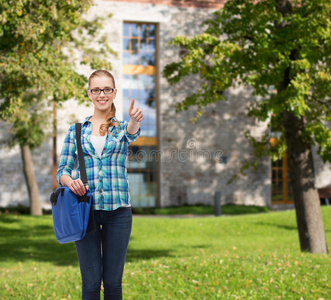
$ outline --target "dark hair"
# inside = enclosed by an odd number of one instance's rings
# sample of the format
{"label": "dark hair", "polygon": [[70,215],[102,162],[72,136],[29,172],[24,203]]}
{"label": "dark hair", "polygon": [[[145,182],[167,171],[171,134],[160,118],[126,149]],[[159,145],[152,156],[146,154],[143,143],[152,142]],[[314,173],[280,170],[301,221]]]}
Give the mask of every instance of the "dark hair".
{"label": "dark hair", "polygon": [[[115,117],[116,113],[116,108],[114,104],[115,103],[112,103],[111,110],[108,116],[107,117],[107,122],[100,125],[99,132],[101,136],[102,136],[106,135],[108,131],[111,126],[117,126],[119,127],[119,131],[117,131],[116,130],[117,134],[121,129],[120,125],[118,121],[112,121],[112,118]],[[90,76],[88,81],[89,85],[89,89],[90,87],[91,79],[98,76],[99,77],[105,76],[111,78],[113,82],[114,87],[116,89],[114,76],[109,72],[105,70],[100,69],[93,72]],[[110,134],[114,135],[113,133]]]}

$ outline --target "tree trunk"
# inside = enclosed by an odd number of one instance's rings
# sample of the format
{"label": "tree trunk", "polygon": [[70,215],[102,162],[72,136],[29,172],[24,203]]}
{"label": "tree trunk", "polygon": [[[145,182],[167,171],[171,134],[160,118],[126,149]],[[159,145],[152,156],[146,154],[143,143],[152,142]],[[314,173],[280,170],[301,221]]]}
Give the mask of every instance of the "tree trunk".
{"label": "tree trunk", "polygon": [[311,146],[309,142],[305,142],[302,137],[302,133],[304,128],[304,120],[295,116],[292,112],[284,111],[283,113],[285,133],[286,138],[289,164],[290,178],[292,185],[300,243],[301,251],[306,251],[314,253],[327,253],[327,247],[320,207],[320,200],[315,185],[315,172]]}
{"label": "tree trunk", "polygon": [[34,173],[33,165],[30,148],[28,145],[25,145],[21,146],[21,152],[23,164],[23,169],[25,177],[28,190],[30,205],[30,211],[31,215],[42,215],[42,210],[40,201],[38,188]]}
{"label": "tree trunk", "polygon": [[[320,207],[320,202],[317,190],[315,186],[315,172],[311,145],[310,141],[305,141],[302,135],[304,131],[305,126],[303,117],[297,117],[293,112],[284,110],[283,113],[283,124],[287,145],[290,178],[292,186],[295,205],[297,222],[300,242],[301,251],[307,251],[313,253],[328,253],[322,218]],[[279,86],[279,92],[283,91],[287,88],[291,81],[290,75],[291,71],[289,66],[284,72],[283,80]],[[299,53],[295,48],[290,55],[290,59],[294,60],[298,59]]]}
{"label": "tree trunk", "polygon": [[[283,111],[283,124],[286,138],[289,164],[290,178],[293,190],[299,236],[300,241],[301,251],[306,251],[314,253],[328,253],[323,224],[318,193],[315,186],[315,173],[311,145],[308,141],[304,141],[302,134],[304,130],[304,121],[303,117],[296,117],[291,111]],[[276,9],[285,17],[292,15],[292,1],[288,0],[276,0]],[[290,66],[284,72],[283,79],[278,88],[279,93],[286,90],[291,81],[291,71]],[[299,49],[293,49],[289,57],[292,62],[299,58]],[[275,27],[280,30],[287,26],[286,21],[281,24],[275,22]]]}

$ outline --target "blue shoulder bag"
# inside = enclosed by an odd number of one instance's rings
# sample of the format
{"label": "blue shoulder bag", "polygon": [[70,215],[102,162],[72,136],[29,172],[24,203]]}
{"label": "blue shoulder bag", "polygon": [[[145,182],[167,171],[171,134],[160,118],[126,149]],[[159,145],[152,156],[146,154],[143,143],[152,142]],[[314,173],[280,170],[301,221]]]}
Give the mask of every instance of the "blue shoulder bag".
{"label": "blue shoulder bag", "polygon": [[[51,194],[50,199],[52,206],[52,211],[54,230],[56,238],[60,244],[77,241],[83,238],[86,234],[95,230],[93,207],[93,198],[89,189],[84,196],[75,195],[68,187],[59,187]],[[87,185],[87,177],[85,163],[81,143],[81,123],[76,123],[76,137],[81,180],[83,181],[84,185]]]}

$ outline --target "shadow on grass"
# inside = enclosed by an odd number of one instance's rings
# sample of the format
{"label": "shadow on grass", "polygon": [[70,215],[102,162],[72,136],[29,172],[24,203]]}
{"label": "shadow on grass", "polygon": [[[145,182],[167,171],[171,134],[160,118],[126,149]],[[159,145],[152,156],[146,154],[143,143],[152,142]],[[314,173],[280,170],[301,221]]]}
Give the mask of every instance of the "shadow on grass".
{"label": "shadow on grass", "polygon": [[19,262],[30,261],[49,262],[55,265],[61,266],[68,265],[74,265],[78,264],[74,243],[71,243],[62,245],[57,242],[54,235],[53,228],[45,228],[45,226],[38,226],[32,230],[28,229],[10,229],[6,228],[4,231],[0,226],[1,235],[0,252],[0,261],[21,261]]}
{"label": "shadow on grass", "polygon": [[292,230],[298,230],[297,226],[291,226],[279,224],[263,222],[255,222],[257,223],[253,223],[257,225],[268,226],[276,227],[281,229]]}
{"label": "shadow on grass", "polygon": [[209,245],[191,245],[190,248],[202,249],[210,247]]}
{"label": "shadow on grass", "polygon": [[[68,265],[77,266],[78,262],[74,243],[60,244],[56,240],[51,219],[27,217],[22,218],[18,217],[0,215],[0,262],[24,262],[28,261],[47,262],[59,266],[64,266]],[[160,250],[146,249],[130,249],[129,245],[127,260],[131,262],[144,259],[149,259],[166,256],[170,256],[171,250],[165,249]]]}
{"label": "shadow on grass", "polygon": [[0,216],[0,262],[24,262],[28,261],[47,262],[60,266],[71,265],[78,265],[77,257],[74,243],[64,244],[62,245],[57,242],[53,229],[52,218],[48,216],[36,217],[4,214]]}
{"label": "shadow on grass", "polygon": [[20,222],[20,219],[18,218],[14,219],[9,217],[6,215],[2,216],[1,217],[1,223],[10,224],[14,223],[16,224]]}
{"label": "shadow on grass", "polygon": [[[255,223],[257,225],[269,226],[276,227],[281,229],[292,230],[297,231],[298,229],[298,227],[296,226],[291,226],[279,224],[269,223],[261,222]],[[324,230],[327,234],[327,232],[331,232],[331,230],[324,228]]]}
{"label": "shadow on grass", "polygon": [[133,262],[139,260],[147,260],[162,257],[172,257],[171,252],[171,250],[167,249],[158,250],[146,249],[140,249],[138,250],[134,249],[130,249],[130,247],[129,247],[126,260],[128,262]]}

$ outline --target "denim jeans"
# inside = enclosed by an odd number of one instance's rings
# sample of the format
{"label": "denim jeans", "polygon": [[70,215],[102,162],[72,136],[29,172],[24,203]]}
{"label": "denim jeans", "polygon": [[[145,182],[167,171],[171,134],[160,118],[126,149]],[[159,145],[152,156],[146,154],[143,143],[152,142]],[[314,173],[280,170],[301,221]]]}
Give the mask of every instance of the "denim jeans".
{"label": "denim jeans", "polygon": [[78,258],[81,272],[82,282],[82,300],[91,300],[100,299],[100,295],[101,281],[103,281],[104,295],[104,300],[115,300],[122,299],[122,279],[125,260],[132,227],[132,214],[131,207],[121,207],[113,211],[106,211],[98,210],[94,211],[96,231],[88,234],[82,239],[75,243]]}

